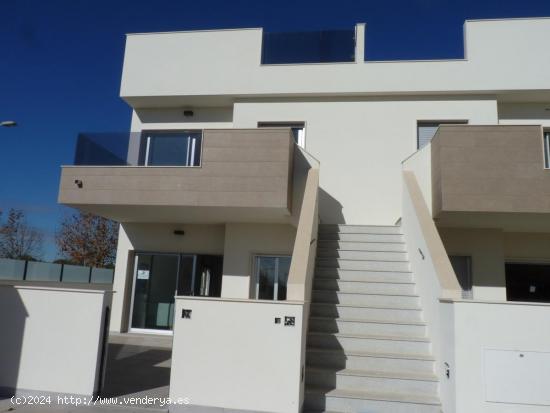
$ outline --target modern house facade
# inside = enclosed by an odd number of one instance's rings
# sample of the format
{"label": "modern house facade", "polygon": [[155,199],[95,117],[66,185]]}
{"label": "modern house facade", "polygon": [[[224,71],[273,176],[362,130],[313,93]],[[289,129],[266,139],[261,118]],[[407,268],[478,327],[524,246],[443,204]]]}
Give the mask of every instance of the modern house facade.
{"label": "modern house facade", "polygon": [[[432,412],[546,412],[550,407],[548,392],[550,357],[550,212],[550,18],[467,21],[464,27],[464,59],[450,60],[382,62],[365,61],[365,24],[348,31],[276,35],[253,29],[134,34],[127,37],[120,95],[134,110],[129,134],[81,134],[74,165],[62,167],[59,202],[121,222],[114,281],[110,328],[114,332],[174,334],[170,397],[188,397],[195,408],[283,412],[317,411]],[[292,53],[292,45],[317,45],[314,57]]]}

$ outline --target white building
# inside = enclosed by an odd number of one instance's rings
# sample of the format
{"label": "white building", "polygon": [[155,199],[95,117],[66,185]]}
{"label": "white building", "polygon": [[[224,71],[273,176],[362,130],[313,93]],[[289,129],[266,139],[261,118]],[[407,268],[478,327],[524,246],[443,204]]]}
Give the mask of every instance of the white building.
{"label": "white building", "polygon": [[364,62],[365,26],[359,23],[353,31],[319,35],[317,63],[297,63],[291,47],[310,44],[314,35],[271,35],[255,29],[132,34],[127,39],[120,96],[133,108],[131,134],[80,137],[75,166],[63,166],[59,201],[121,222],[115,274],[111,329],[118,332],[174,333],[170,397],[188,397],[194,407],[275,412],[326,411],[347,412],[549,412],[550,372],[550,134],[543,128],[550,128],[550,19],[468,20],[464,27],[464,60]]}

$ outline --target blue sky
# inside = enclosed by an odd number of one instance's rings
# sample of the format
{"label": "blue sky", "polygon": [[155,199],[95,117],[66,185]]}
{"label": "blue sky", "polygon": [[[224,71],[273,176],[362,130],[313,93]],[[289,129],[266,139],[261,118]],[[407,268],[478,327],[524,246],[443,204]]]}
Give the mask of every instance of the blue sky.
{"label": "blue sky", "polygon": [[368,60],[447,58],[463,57],[462,28],[464,19],[550,16],[550,0],[510,0],[456,1],[447,0],[357,1],[346,0],[334,1],[261,1],[225,0],[221,1],[155,0],[1,0],[0,49],[0,120],[17,120],[18,128],[0,128],[0,209],[20,208],[26,211],[30,222],[46,232],[45,258],[52,259],[57,255],[52,235],[66,209],[56,204],[60,165],[72,163],[76,134],[81,131],[95,132],[128,130],[130,123],[130,109],[118,96],[124,48],[125,33],[136,32],[246,27],[263,27],[271,31],[351,28],[357,22],[367,22],[366,54]]}

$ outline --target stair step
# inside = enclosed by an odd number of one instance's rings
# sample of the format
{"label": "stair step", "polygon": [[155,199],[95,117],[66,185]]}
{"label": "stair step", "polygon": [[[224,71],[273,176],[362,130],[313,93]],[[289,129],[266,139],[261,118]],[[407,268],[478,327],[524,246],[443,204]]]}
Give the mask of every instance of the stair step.
{"label": "stair step", "polygon": [[319,228],[319,233],[362,233],[385,234],[402,234],[402,228],[399,226],[369,225],[353,225],[331,224],[320,224],[318,228]]}
{"label": "stair step", "polygon": [[310,317],[309,326],[309,330],[313,332],[338,333],[347,334],[377,334],[395,336],[404,336],[425,337],[427,332],[426,324],[422,322],[404,322],[380,320],[371,320],[351,319],[327,317]]}
{"label": "stair step", "polygon": [[394,306],[390,307],[386,306],[383,307],[371,305],[367,306],[353,306],[340,304],[318,303],[311,303],[311,317],[333,317],[359,319],[375,319],[387,321],[422,321],[422,312],[420,308],[414,307],[406,307]]}
{"label": "stair step", "polygon": [[323,241],[327,240],[334,241],[357,242],[386,242],[401,243],[405,241],[403,235],[397,234],[389,234],[367,233],[318,233],[318,239]]}
{"label": "stair step", "polygon": [[308,386],[305,390],[305,408],[308,410],[319,410],[343,412],[366,412],[389,413],[441,413],[441,406],[439,400],[435,395],[413,394],[390,392],[377,392],[341,389],[327,389]]}
{"label": "stair step", "polygon": [[375,250],[365,251],[367,250],[359,251],[347,250],[329,249],[317,248],[317,259],[332,258],[336,258],[350,260],[371,260],[394,261],[407,261],[407,253],[399,251],[381,251]]}
{"label": "stair step", "polygon": [[411,282],[404,283],[392,282],[352,281],[342,281],[337,279],[321,278],[315,277],[314,279],[313,286],[315,290],[329,291],[346,293],[377,294],[402,295],[415,295],[415,284]]}
{"label": "stair step", "polygon": [[433,373],[435,366],[435,361],[431,355],[400,353],[372,352],[348,352],[337,349],[331,349],[315,347],[308,347],[307,350],[306,362],[308,366],[356,369],[368,369],[391,372],[406,371],[414,372]]}
{"label": "stair step", "polygon": [[314,290],[312,293],[312,302],[319,303],[329,303],[349,305],[358,305],[395,306],[393,305],[404,306],[418,307],[420,303],[419,297],[415,295],[393,294],[378,293],[346,292],[323,290]]}
{"label": "stair step", "polygon": [[375,271],[363,270],[359,271],[355,270],[348,270],[337,268],[317,268],[315,271],[315,279],[335,279],[345,281],[355,281],[378,282],[405,282],[412,283],[413,281],[412,272],[408,271]]}
{"label": "stair step", "polygon": [[326,348],[341,349],[345,351],[385,351],[395,353],[405,353],[430,354],[431,345],[429,339],[422,337],[407,337],[374,335],[363,335],[332,333],[308,332],[308,346]]}
{"label": "stair step", "polygon": [[335,240],[318,240],[318,250],[332,250],[355,251],[387,251],[406,252],[406,244],[403,242],[351,242]]}
{"label": "stair step", "polygon": [[333,258],[318,258],[316,261],[316,269],[335,268],[351,270],[389,271],[409,271],[410,269],[408,260],[398,261],[370,260],[353,260]]}
{"label": "stair step", "polygon": [[438,386],[437,377],[432,373],[393,372],[370,370],[362,370],[344,369],[338,370],[323,368],[315,368],[309,367],[306,371],[306,386],[342,389],[359,390],[366,389],[377,392],[383,392],[394,391],[408,393],[418,393],[437,394]]}

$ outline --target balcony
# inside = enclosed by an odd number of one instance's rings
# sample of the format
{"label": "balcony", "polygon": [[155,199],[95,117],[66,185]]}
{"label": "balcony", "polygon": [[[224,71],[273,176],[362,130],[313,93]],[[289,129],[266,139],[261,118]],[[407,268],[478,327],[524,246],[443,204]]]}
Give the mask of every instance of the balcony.
{"label": "balcony", "polygon": [[288,222],[290,218],[294,142],[289,129],[274,128],[256,129],[224,129],[197,131],[161,132],[148,131],[144,133],[79,135],[75,157],[75,165],[62,167],[59,196],[60,203],[123,222],[186,222],[201,223],[224,222]]}
{"label": "balcony", "polygon": [[510,231],[549,231],[550,227],[546,214],[550,213],[550,170],[545,168],[543,145],[543,132],[541,126],[535,125],[509,126],[441,125],[430,144],[404,162],[404,169],[414,171],[438,226],[483,227],[500,228]]}

